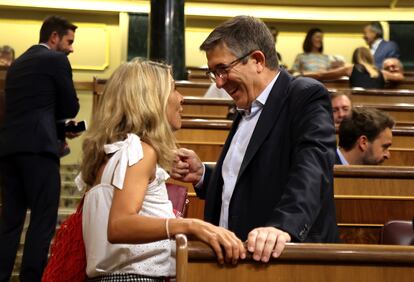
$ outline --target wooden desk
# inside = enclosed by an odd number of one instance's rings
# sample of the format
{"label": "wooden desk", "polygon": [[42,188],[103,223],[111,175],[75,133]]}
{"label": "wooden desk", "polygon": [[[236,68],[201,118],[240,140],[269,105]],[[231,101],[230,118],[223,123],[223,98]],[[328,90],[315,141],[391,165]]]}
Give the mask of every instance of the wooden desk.
{"label": "wooden desk", "polygon": [[[226,119],[227,114],[230,107],[234,106],[234,101],[230,99],[210,98],[191,96],[185,96],[183,105],[184,111],[182,115],[185,118],[222,119]],[[404,103],[377,103],[354,103],[354,107],[359,107],[376,108],[390,114],[396,121],[399,125],[414,124],[414,104]]]}
{"label": "wooden desk", "polygon": [[[177,141],[185,143],[213,142],[222,145],[225,141],[232,124],[232,120],[214,120],[192,119],[183,119],[182,124],[182,128],[176,132]],[[398,126],[392,129],[393,135],[393,147],[400,148],[410,149],[414,148],[414,127],[410,126]]]}
{"label": "wooden desk", "polygon": [[[354,104],[380,104],[403,103],[407,103],[414,104],[414,90],[406,90],[384,89],[377,89],[357,90],[343,89],[339,91],[343,91],[349,94],[351,99]],[[336,90],[331,89],[332,92]]]}
{"label": "wooden desk", "polygon": [[[194,150],[198,154],[202,161],[216,161],[218,158],[232,124],[232,121],[228,120],[183,119],[182,124],[182,128],[175,133],[177,139],[180,146]],[[391,154],[391,158],[383,163],[386,165],[414,166],[414,127],[396,127],[393,131],[393,144],[390,150]]]}
{"label": "wooden desk", "polygon": [[[414,214],[414,167],[368,166],[335,166],[334,171],[334,194],[338,224],[342,241],[346,243],[373,244],[379,243],[380,239],[380,232],[383,224],[392,219],[411,220]],[[189,191],[189,197],[190,203],[188,209],[187,217],[193,217],[202,219],[204,216],[204,201],[197,198],[191,185],[170,180],[170,181],[187,187]]]}
{"label": "wooden desk", "polygon": [[403,126],[407,126],[409,124],[414,125],[414,104],[404,103],[394,103],[382,104],[358,103],[354,103],[354,107],[375,108],[385,112],[389,114],[396,121],[397,125]]}
{"label": "wooden desk", "polygon": [[328,244],[298,244],[288,243],[279,259],[271,259],[268,263],[254,262],[250,256],[245,260],[239,262],[237,266],[230,265],[218,266],[215,254],[211,248],[202,242],[194,241],[187,241],[187,237],[180,234],[176,236],[177,252],[177,282],[183,282],[196,281],[200,282],[209,281],[221,282],[236,281],[240,282],[249,281],[261,282],[274,281],[282,282],[286,281],[305,282],[344,282],[353,281],[376,282],[388,282],[393,281],[404,282],[413,281],[414,273],[414,247],[408,246],[362,245]]}
{"label": "wooden desk", "polygon": [[179,92],[184,96],[204,96],[211,84],[211,82],[202,82],[182,81],[176,81],[176,87]]}

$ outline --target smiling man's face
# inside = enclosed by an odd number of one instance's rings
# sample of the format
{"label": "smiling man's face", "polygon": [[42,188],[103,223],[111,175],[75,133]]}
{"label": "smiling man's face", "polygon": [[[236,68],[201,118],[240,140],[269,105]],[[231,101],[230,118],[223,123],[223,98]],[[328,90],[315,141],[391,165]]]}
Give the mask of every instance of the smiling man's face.
{"label": "smiling man's face", "polygon": [[[255,81],[257,74],[258,76],[257,70],[254,64],[255,60],[250,57],[252,56],[248,56],[243,60],[232,64],[231,67],[227,68],[227,73],[224,78],[216,77],[216,84],[218,88],[223,88],[233,99],[238,108],[249,109],[253,101],[259,96],[260,92],[257,88]],[[214,70],[230,63],[238,58],[224,45],[219,45],[206,53],[209,69]],[[247,59],[247,64],[242,62]]]}

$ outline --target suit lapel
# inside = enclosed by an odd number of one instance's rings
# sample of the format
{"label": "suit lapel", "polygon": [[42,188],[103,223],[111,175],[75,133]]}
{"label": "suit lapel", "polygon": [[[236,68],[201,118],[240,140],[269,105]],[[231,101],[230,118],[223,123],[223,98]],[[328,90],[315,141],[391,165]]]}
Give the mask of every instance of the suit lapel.
{"label": "suit lapel", "polygon": [[280,74],[273,87],[264,106],[258,121],[248,145],[246,152],[241,165],[236,184],[236,187],[238,181],[248,165],[264,141],[277,120],[279,116],[287,97],[289,92],[288,89],[290,82],[293,78],[285,71],[280,69]]}

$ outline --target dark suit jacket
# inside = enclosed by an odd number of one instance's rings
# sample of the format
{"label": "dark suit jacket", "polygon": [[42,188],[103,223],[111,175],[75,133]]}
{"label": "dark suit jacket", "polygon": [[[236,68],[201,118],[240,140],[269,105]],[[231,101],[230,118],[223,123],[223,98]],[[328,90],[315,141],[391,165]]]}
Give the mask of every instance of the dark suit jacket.
{"label": "dark suit jacket", "polygon": [[399,58],[400,56],[400,52],[398,46],[395,42],[382,40],[375,52],[374,55],[375,63],[378,68],[378,69],[382,69],[382,65],[383,61],[387,58]]}
{"label": "dark suit jacket", "polygon": [[[334,124],[332,118],[331,104],[328,92],[319,82],[308,78],[294,78],[282,69],[280,75],[270,93],[254,131],[246,151],[230,203],[228,221],[230,230],[243,240],[247,238],[248,233],[256,227],[273,226],[289,233],[294,241],[311,242],[338,242],[338,234],[336,222],[336,215],[333,197],[333,169],[336,145]],[[237,129],[241,116],[237,115],[214,171],[207,168],[203,185],[195,190],[198,195],[205,198],[205,219],[214,224],[219,225],[223,181],[221,172],[224,159],[232,139]]]}
{"label": "dark suit jacket", "polygon": [[5,89],[6,101],[6,110],[5,119],[0,128],[0,156],[18,153],[39,153],[44,152],[58,155],[58,149],[56,123],[59,120],[75,117],[79,109],[79,105],[72,79],[72,70],[66,55],[61,52],[52,51],[41,45],[34,45],[13,62],[7,72]]}
{"label": "dark suit jacket", "polygon": [[336,150],[335,152],[335,165],[343,165],[343,164]]}

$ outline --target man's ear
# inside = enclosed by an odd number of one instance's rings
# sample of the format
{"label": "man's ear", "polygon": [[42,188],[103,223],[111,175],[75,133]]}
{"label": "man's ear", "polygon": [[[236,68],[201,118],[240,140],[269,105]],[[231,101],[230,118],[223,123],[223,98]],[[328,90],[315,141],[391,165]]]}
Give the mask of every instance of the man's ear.
{"label": "man's ear", "polygon": [[58,44],[60,38],[58,33],[55,31],[53,31],[50,36],[48,41],[49,45],[53,46],[57,45],[57,42]]}
{"label": "man's ear", "polygon": [[368,143],[369,143],[368,139],[365,135],[361,135],[358,139],[357,141],[359,149],[363,152],[367,151],[368,149]]}
{"label": "man's ear", "polygon": [[265,67],[266,58],[265,57],[264,53],[258,50],[256,51],[254,51],[251,56],[256,62],[257,70],[258,72],[262,72]]}

